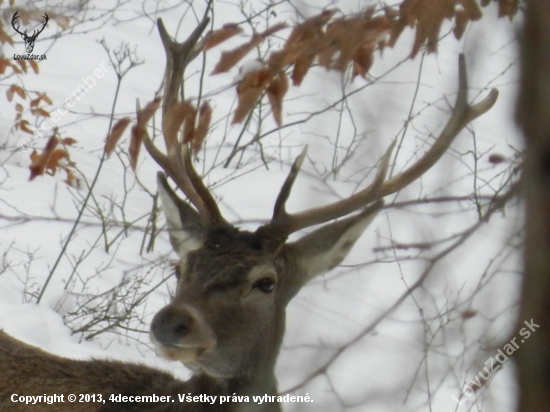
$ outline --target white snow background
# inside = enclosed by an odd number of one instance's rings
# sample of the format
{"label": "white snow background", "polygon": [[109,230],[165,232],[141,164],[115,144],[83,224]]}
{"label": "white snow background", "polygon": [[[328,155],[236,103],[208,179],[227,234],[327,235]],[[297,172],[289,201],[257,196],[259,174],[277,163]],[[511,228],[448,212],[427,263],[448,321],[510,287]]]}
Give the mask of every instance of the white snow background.
{"label": "white snow background", "polygon": [[[426,282],[370,332],[353,344],[347,344],[394,304],[446,244],[426,250],[394,250],[401,259],[396,263],[392,252],[374,252],[374,248],[399,243],[426,243],[456,234],[477,221],[477,212],[472,202],[449,202],[385,209],[363,235],[341,267],[307,285],[287,308],[287,329],[276,371],[281,392],[300,384],[342,347],[346,347],[328,369],[299,387],[294,394],[310,394],[314,404],[284,404],[285,411],[395,411],[514,410],[515,387],[511,362],[460,407],[452,398],[483,368],[483,363],[514,331],[520,260],[517,248],[502,248],[522,225],[518,205],[496,214],[467,241],[435,266]],[[476,183],[480,194],[490,194],[504,179],[508,163],[493,165],[487,159],[492,152],[511,160],[521,148],[521,137],[512,119],[519,66],[514,24],[496,17],[496,6],[485,7],[483,21],[471,24],[461,42],[448,35],[441,41],[438,54],[406,60],[414,33],[407,28],[396,48],[377,53],[370,75],[384,78],[371,84],[358,76],[352,84],[347,76],[313,67],[301,87],[292,87],[285,99],[283,113],[286,126],[338,100],[343,87],[347,91],[365,87],[347,100],[354,121],[336,109],[263,138],[263,155],[271,161],[266,169],[256,144],[247,149],[237,170],[237,156],[227,169],[221,166],[242,130],[242,125],[227,126],[236,101],[235,87],[218,92],[232,82],[238,70],[215,76],[208,75],[222,52],[246,41],[252,30],[246,23],[244,34],[208,52],[203,93],[210,96],[214,112],[211,133],[196,165],[212,188],[227,219],[249,229],[268,220],[277,194],[292,161],[304,145],[309,144],[308,158],[288,204],[291,212],[344,198],[371,180],[379,157],[403,129],[420,79],[410,123],[396,170],[401,170],[427,149],[427,133],[437,134],[445,124],[457,87],[457,54],[465,52],[470,80],[470,99],[481,99],[494,86],[501,92],[495,107],[460,134],[443,160],[418,181],[386,202],[413,200],[427,196],[466,196]],[[175,259],[165,232],[157,237],[153,252],[142,251],[145,229],[153,198],[140,187],[127,165],[128,130],[116,154],[104,164],[92,199],[38,306],[35,301],[66,241],[86,191],[65,185],[63,172],[29,181],[29,152],[21,152],[16,143],[31,136],[13,129],[14,105],[0,96],[0,328],[19,339],[61,356],[80,359],[109,358],[142,363],[167,370],[184,379],[190,374],[182,365],[157,358],[148,336],[148,325],[155,313],[167,303],[175,285],[169,260]],[[104,61],[108,71],[57,124],[62,136],[78,140],[69,152],[84,180],[91,182],[99,163],[118,81],[99,40],[103,37],[113,50],[124,41],[145,61],[122,80],[114,117],[134,116],[137,98],[142,105],[152,100],[161,83],[165,58],[154,20],[161,16],[170,34],[181,41],[187,37],[204,13],[204,2],[194,2],[192,12],[187,3],[172,1],[127,1],[111,15],[78,26],[54,40],[58,27],[51,21],[36,43],[35,53],[48,53],[37,74],[0,79],[1,94],[13,83],[47,93],[57,107]],[[103,322],[84,332],[71,333],[92,318],[76,318],[71,314],[86,301],[90,308],[111,302],[109,313],[117,317],[127,309],[108,292],[131,299],[148,292],[130,321],[86,340],[87,335],[108,325]],[[306,18],[315,15],[330,2],[290,2],[276,5],[268,23],[297,21],[296,8]],[[213,27],[244,20],[237,1],[214,2]],[[335,178],[322,173],[330,170],[338,134],[338,162],[355,134],[367,136]],[[143,148],[136,174],[142,184],[154,195],[157,166]],[[202,62],[200,56],[186,72],[187,97],[197,96]],[[61,2],[15,2],[14,8],[32,7],[38,10],[62,10]],[[116,2],[92,1],[88,16],[99,16]],[[367,6],[368,2],[342,1],[335,5],[347,13]],[[98,206],[110,224],[106,237],[115,243],[106,252]],[[6,58],[23,51],[23,43],[1,46]],[[266,6],[260,1],[241,2],[245,10],[261,10]],[[2,17],[7,28],[13,12],[4,1]],[[474,149],[479,153],[477,183],[473,179]],[[262,126],[262,134],[276,128],[270,116]],[[33,147],[43,148],[46,138],[32,140]],[[143,279],[135,291],[128,286],[136,278]],[[476,314],[470,320],[459,316],[468,310]],[[251,133],[244,134],[242,143],[254,138]],[[446,23],[441,33],[447,33],[452,24]],[[253,52],[243,62],[257,57]]]}

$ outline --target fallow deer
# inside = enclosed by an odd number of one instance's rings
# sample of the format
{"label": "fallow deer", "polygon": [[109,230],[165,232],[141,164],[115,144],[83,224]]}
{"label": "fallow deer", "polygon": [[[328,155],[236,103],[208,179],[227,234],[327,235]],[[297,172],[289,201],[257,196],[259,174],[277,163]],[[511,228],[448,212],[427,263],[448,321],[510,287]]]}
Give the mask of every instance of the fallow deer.
{"label": "fallow deer", "polygon": [[[150,334],[162,357],[183,362],[194,374],[188,381],[180,381],[165,373],[141,365],[101,360],[79,361],[60,358],[17,341],[0,332],[0,411],[91,411],[273,412],[282,411],[279,401],[256,403],[253,397],[277,396],[277,383],[274,370],[285,329],[285,310],[289,302],[309,280],[332,269],[341,262],[383,205],[383,198],[404,188],[432,167],[446,151],[456,135],[470,122],[490,109],[496,100],[498,91],[494,90],[482,101],[474,105],[467,104],[467,80],[464,57],[459,57],[459,88],[451,117],[432,147],[417,162],[401,173],[386,180],[391,153],[391,147],[381,159],[378,172],[371,185],[346,199],[293,215],[286,211],[285,204],[305,157],[305,150],[295,161],[278,195],[271,221],[252,232],[240,230],[227,222],[222,216],[214,198],[193,167],[188,144],[178,143],[177,150],[160,151],[148,136],[144,136],[144,146],[190,201],[191,205],[181,200],[171,188],[164,174],[159,172],[158,187],[172,244],[180,259],[177,265],[177,289],[171,302],[157,313],[152,322]],[[159,31],[167,56],[163,105],[163,121],[177,101],[185,67],[201,50],[201,37],[207,23],[206,18],[183,44],[173,41],[159,19]],[[13,394],[31,396],[63,394],[66,400],[69,394],[101,395],[104,402],[37,404],[32,407],[12,400]],[[171,396],[174,402],[141,403],[135,402],[118,403],[109,401],[110,395],[127,396]],[[184,395],[217,397],[215,402],[179,402],[178,394]],[[293,242],[286,242],[289,235],[302,229],[324,223],[321,227]],[[220,403],[220,396],[229,397],[231,401]]]}

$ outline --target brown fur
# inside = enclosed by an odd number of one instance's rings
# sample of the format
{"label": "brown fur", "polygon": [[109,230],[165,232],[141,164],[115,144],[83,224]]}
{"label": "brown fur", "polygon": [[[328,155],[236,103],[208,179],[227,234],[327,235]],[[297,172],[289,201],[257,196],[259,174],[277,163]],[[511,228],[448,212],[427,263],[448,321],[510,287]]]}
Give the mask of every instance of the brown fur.
{"label": "brown fur", "polygon": [[[231,395],[239,389],[241,382],[218,381],[203,375],[196,376],[185,382],[178,380],[169,374],[143,365],[104,360],[81,361],[62,358],[48,353],[19,341],[0,330],[0,412],[120,412],[125,411],[146,412],[234,412],[246,411],[248,407],[256,406],[255,411],[271,412],[279,410],[275,404],[256,405],[251,402],[247,404],[227,403],[220,405],[218,401],[214,404],[202,403],[179,403],[178,394]],[[152,395],[163,396],[170,395],[176,402],[164,403],[111,403],[108,398],[112,395]],[[63,394],[65,402],[48,404],[43,402],[34,405],[10,401],[12,394],[31,396]],[[81,394],[101,394],[106,403],[78,402],[67,402],[68,394],[75,394],[77,398]],[[205,393],[206,386],[210,392]]]}

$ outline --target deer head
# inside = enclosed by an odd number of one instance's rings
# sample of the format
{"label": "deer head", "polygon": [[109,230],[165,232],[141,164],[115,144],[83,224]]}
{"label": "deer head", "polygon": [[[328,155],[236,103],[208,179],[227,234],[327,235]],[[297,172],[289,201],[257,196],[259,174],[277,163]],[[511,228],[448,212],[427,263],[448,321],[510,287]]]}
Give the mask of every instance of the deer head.
{"label": "deer head", "polygon": [[44,19],[42,28],[37,30],[33,30],[33,34],[29,36],[26,29],[24,32],[19,31],[20,26],[17,22],[18,15],[18,11],[12,16],[12,25],[16,32],[20,34],[24,41],[27,53],[32,53],[34,48],[35,42],[39,34],[43,31],[47,24],[49,20],[48,16],[45,12]]}
{"label": "deer head", "polygon": [[[350,197],[329,205],[294,214],[287,213],[285,206],[295,180],[306,156],[305,148],[295,161],[276,201],[271,221],[252,232],[239,230],[224,219],[212,195],[194,168],[188,144],[164,135],[168,153],[161,152],[144,131],[143,141],[147,150],[189,200],[189,204],[180,199],[168,184],[164,173],[158,174],[158,186],[172,245],[180,258],[176,270],[178,281],[173,301],[158,312],[152,322],[150,335],[162,356],[181,361],[198,374],[218,379],[250,379],[247,391],[265,394],[275,393],[276,387],[273,370],[284,332],[286,306],[304,284],[313,278],[334,268],[344,259],[356,241],[383,206],[383,197],[401,190],[428,170],[445,152],[459,131],[471,121],[488,110],[496,102],[497,91],[493,90],[483,101],[475,105],[467,104],[467,81],[464,59],[462,55],[459,60],[459,89],[453,113],[441,134],[428,152],[405,171],[387,180],[386,176],[394,143],[380,160],[377,175],[369,186]],[[170,38],[160,19],[158,27],[167,56],[163,102],[163,131],[170,120],[170,109],[176,105],[185,67],[201,50],[200,37],[208,22],[206,18],[184,43],[177,43]],[[324,225],[294,242],[287,242],[288,235],[319,223]]]}
{"label": "deer head", "polygon": [[[192,369],[212,376],[227,378],[245,375],[254,375],[262,371],[272,371],[284,332],[285,307],[292,298],[308,280],[333,268],[340,263],[382,206],[382,201],[376,201],[357,215],[329,224],[292,243],[284,243],[294,226],[290,217],[276,214],[270,223],[260,227],[254,232],[242,231],[223,221],[212,222],[204,218],[189,205],[178,198],[161,172],[158,177],[158,186],[168,225],[172,245],[180,257],[176,271],[178,281],[176,293],[171,303],[156,314],[151,326],[151,337],[163,356],[182,361]],[[297,160],[289,178],[293,180],[306,151]]]}

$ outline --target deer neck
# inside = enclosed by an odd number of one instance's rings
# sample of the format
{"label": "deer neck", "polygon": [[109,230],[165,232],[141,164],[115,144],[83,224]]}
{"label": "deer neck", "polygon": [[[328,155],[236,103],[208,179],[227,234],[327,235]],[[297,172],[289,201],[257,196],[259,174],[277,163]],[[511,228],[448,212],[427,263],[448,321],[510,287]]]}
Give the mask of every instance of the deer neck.
{"label": "deer neck", "polygon": [[[195,396],[205,395],[213,403],[201,402],[203,409],[197,409],[197,411],[212,411],[212,410],[228,412],[280,412],[281,408],[275,397],[277,394],[277,383],[275,378],[273,368],[264,372],[251,375],[227,378],[222,378],[214,377],[204,374],[196,374],[187,381],[184,388],[179,388],[178,392],[185,392],[184,395]],[[217,408],[213,408],[215,404]]]}

